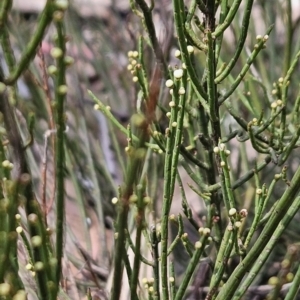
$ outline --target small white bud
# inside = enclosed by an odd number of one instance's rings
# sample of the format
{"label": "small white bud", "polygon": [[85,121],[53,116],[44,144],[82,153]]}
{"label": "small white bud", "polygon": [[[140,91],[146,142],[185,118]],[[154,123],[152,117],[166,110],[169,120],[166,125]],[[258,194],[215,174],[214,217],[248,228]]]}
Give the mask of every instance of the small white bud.
{"label": "small white bud", "polygon": [[60,85],[57,90],[58,94],[61,95],[66,95],[68,91],[68,87],[65,85]]}
{"label": "small white bud", "polygon": [[194,47],[190,45],[188,45],[187,48],[187,50],[190,54],[194,52]]}
{"label": "small white bud", "polygon": [[181,54],[180,50],[176,50],[174,54],[176,58],[180,58]]}
{"label": "small white bud", "polygon": [[198,240],[195,244],[195,247],[196,249],[200,249],[202,247],[202,243],[199,241]]}
{"label": "small white bud", "polygon": [[213,152],[216,154],[218,154],[220,151],[219,147],[214,147]]}
{"label": "small white bud", "polygon": [[2,163],[2,165],[3,167],[8,169],[12,169],[11,166],[12,165],[10,161],[8,160],[4,160]]}
{"label": "small white bud", "polygon": [[225,145],[226,144],[222,143],[219,145],[219,149],[222,151],[226,150],[225,149]]}
{"label": "small white bud", "polygon": [[32,245],[33,247],[37,247],[41,246],[42,242],[42,238],[39,236],[33,236],[31,239]]}
{"label": "small white bud", "polygon": [[167,80],[165,85],[167,85],[165,86],[169,88],[173,87],[174,83],[173,80],[169,79]]}
{"label": "small white bud", "polygon": [[7,298],[9,295],[11,291],[11,287],[10,284],[6,283],[1,283],[0,286],[0,296],[1,296],[5,297],[2,299],[7,299]]}
{"label": "small white bud", "polygon": [[229,211],[229,216],[232,216],[236,214],[237,210],[235,208],[231,208]]}
{"label": "small white bud", "polygon": [[176,69],[174,72],[174,77],[177,79],[181,79],[183,76],[183,70],[181,69]]}
{"label": "small white bud", "polygon": [[114,205],[117,204],[118,200],[118,198],[117,197],[113,197],[111,201],[113,205],[114,203]]}
{"label": "small white bud", "polygon": [[43,270],[44,266],[43,262],[39,261],[40,262],[36,262],[34,266],[34,268],[36,271],[40,271]]}
{"label": "small white bud", "polygon": [[129,202],[132,203],[136,203],[138,199],[138,196],[136,194],[132,194],[129,198]]}
{"label": "small white bud", "polygon": [[148,278],[148,283],[153,284],[155,280],[153,277],[149,277],[151,278]]}
{"label": "small white bud", "polygon": [[209,235],[211,231],[210,228],[204,228],[203,233],[205,235]]}
{"label": "small white bud", "polygon": [[57,8],[64,11],[65,10],[68,8],[68,1],[66,0],[56,0],[55,3],[56,8]]}
{"label": "small white bud", "polygon": [[63,53],[62,49],[55,47],[51,49],[50,53],[52,57],[56,59],[60,58],[63,54]]}
{"label": "small white bud", "polygon": [[272,103],[271,106],[272,109],[276,109],[278,105],[276,101]]}
{"label": "small white bud", "polygon": [[143,203],[146,205],[150,203],[151,202],[151,198],[148,196],[147,196],[143,198]]}
{"label": "small white bud", "polygon": [[144,277],[143,279],[142,277],[142,282],[143,284],[147,284],[148,283],[148,279]]}
{"label": "small white bud", "polygon": [[180,96],[181,95],[184,95],[185,93],[185,88],[184,87],[180,87],[178,92]]}
{"label": "small white bud", "polygon": [[74,58],[70,56],[65,56],[64,61],[64,62],[66,65],[67,66],[71,66],[74,62]]}
{"label": "small white bud", "polygon": [[48,72],[50,75],[54,75],[57,74],[57,67],[53,65],[50,65],[48,68]]}
{"label": "small white bud", "polygon": [[16,232],[20,234],[23,232],[23,228],[20,226],[19,225],[16,229]]}
{"label": "small white bud", "polygon": [[170,107],[175,107],[175,105],[176,105],[174,101],[170,101],[169,104]]}
{"label": "small white bud", "polygon": [[240,228],[242,224],[240,221],[236,221],[234,225],[235,225],[236,228]]}

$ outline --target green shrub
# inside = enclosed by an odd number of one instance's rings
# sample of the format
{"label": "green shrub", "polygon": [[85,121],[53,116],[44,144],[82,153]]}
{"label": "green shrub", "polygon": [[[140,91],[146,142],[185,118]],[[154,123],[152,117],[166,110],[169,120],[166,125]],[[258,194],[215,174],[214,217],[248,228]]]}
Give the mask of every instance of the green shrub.
{"label": "green shrub", "polygon": [[[131,11],[125,20],[114,11],[107,21],[82,20],[66,1],[48,0],[42,14],[25,21],[21,15],[11,11],[11,1],[3,0],[0,6],[0,31],[2,54],[0,73],[1,146],[0,255],[0,299],[26,299],[26,293],[35,299],[77,299],[86,294],[88,299],[107,296],[111,299],[251,299],[259,295],[268,299],[296,299],[300,282],[298,212],[300,205],[300,171],[297,153],[299,145],[299,70],[300,42],[298,38],[300,18],[292,19],[292,1],[243,1],[173,0],[170,7],[156,1],[130,0]],[[113,223],[113,246],[108,246],[109,222]],[[72,208],[78,215],[78,221],[72,214]],[[46,41],[52,50],[45,51]],[[21,91],[25,87],[29,97]],[[66,54],[74,53],[75,59]]]}

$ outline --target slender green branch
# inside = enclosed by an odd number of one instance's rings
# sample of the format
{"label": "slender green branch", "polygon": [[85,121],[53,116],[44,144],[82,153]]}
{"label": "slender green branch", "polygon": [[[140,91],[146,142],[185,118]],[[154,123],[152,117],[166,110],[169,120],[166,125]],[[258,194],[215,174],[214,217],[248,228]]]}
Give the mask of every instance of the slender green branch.
{"label": "slender green branch", "polygon": [[298,265],[298,267],[292,283],[292,284],[289,289],[284,299],[285,300],[291,300],[296,299],[297,295],[299,294],[300,284],[300,265]]}
{"label": "slender green branch", "polygon": [[8,85],[13,85],[17,80],[28,65],[35,55],[38,47],[41,42],[44,35],[46,29],[52,20],[52,15],[54,11],[54,5],[52,0],[48,0],[38,22],[38,26],[35,31],[35,32],[24,51],[18,64],[8,78],[4,79],[3,82]]}
{"label": "slender green branch", "polygon": [[[260,52],[265,46],[265,44],[271,31],[274,26],[272,25],[267,29],[265,37],[261,38],[261,39],[254,47],[254,49],[251,53],[246,62],[246,63],[237,77],[231,86],[227,91],[226,93],[222,95],[219,99],[219,105],[221,105],[236,89],[246,74],[257,56]],[[223,74],[221,74],[215,81],[216,83],[220,83],[223,79]],[[223,73],[226,73],[226,69],[225,69]],[[218,79],[219,77],[222,78],[222,80]],[[228,73],[226,76],[230,73],[228,71]]]}
{"label": "slender green branch", "polygon": [[[244,46],[247,37],[249,24],[250,22],[250,17],[254,0],[247,0],[243,19],[242,24],[241,33],[236,50],[234,55],[223,71],[215,80],[216,84],[217,84],[224,80],[230,73],[236,64],[239,58]],[[234,2],[236,3],[238,1],[237,0]]]}
{"label": "slender green branch", "polygon": [[142,179],[137,187],[137,212],[135,218],[136,226],[135,253],[130,282],[131,299],[134,300],[134,299],[139,300],[136,296],[138,283],[138,279],[140,268],[141,258],[140,260],[141,254],[141,242],[142,232],[144,224],[144,214],[145,206],[143,202],[143,195],[145,192],[145,184],[143,184],[143,179]]}
{"label": "slender green branch", "polygon": [[10,0],[3,0],[0,5],[0,30],[2,30],[6,25],[8,14],[9,11],[12,5],[12,1]]}
{"label": "slender green branch", "polygon": [[286,30],[286,39],[284,44],[285,46],[284,53],[285,57],[284,55],[283,75],[287,73],[290,66],[291,59],[292,53],[293,33],[293,28],[292,11],[292,7],[291,0],[287,0],[286,2],[287,8],[285,22],[286,22],[285,26]]}
{"label": "slender green branch", "polygon": [[183,118],[185,109],[185,93],[179,96],[179,90],[184,79],[180,79],[177,87],[173,93],[174,102],[175,106],[172,111],[169,128],[168,127],[167,139],[166,158],[164,172],[165,175],[162,216],[161,249],[161,269],[163,293],[163,297],[167,299],[169,295],[168,288],[168,266],[167,259],[168,255],[167,251],[168,241],[168,217],[172,201],[174,190],[177,171],[177,168],[183,128]]}
{"label": "slender green branch", "polygon": [[202,0],[193,0],[190,5],[188,13],[186,18],[185,27],[186,32],[189,37],[195,46],[200,50],[207,52],[207,47],[198,37],[195,33],[192,27],[191,23],[193,18],[195,14],[196,6],[197,3],[199,7],[199,2],[203,3]]}
{"label": "slender green branch", "polygon": [[237,229],[235,229],[231,223],[229,224],[228,224],[224,235],[222,241],[221,245],[219,249],[212,277],[210,281],[210,290],[206,298],[208,300],[212,299],[212,298],[217,291],[226,268],[229,257],[234,245],[234,241],[236,237],[237,233]]}
{"label": "slender green branch", "polygon": [[211,122],[218,122],[218,103],[216,95],[216,86],[214,82],[215,76],[215,55],[214,42],[212,38],[212,35],[210,31],[207,31],[208,50],[207,57],[206,66],[207,64],[207,84],[208,102],[210,110],[209,116],[210,115]]}
{"label": "slender green branch", "polygon": [[184,276],[179,287],[177,292],[176,293],[175,300],[182,300],[183,298],[189,283],[197,265],[204,251],[208,236],[205,234],[201,237],[199,242],[196,242],[195,246],[196,248],[190,261],[184,274]]}
{"label": "slender green branch", "polygon": [[278,165],[280,166],[284,164],[289,157],[292,151],[293,150],[294,150],[296,144],[299,140],[300,134],[300,126],[299,126],[296,131],[293,135],[292,139],[290,140],[288,145],[283,149],[283,153],[279,160],[279,161]]}
{"label": "slender green branch", "polygon": [[273,212],[259,237],[246,256],[243,261],[239,264],[231,275],[226,284],[222,289],[216,299],[219,300],[227,300],[232,299],[232,297],[243,277],[248,270],[248,268],[252,266],[256,259],[270,240],[276,229],[286,213],[288,209],[294,202],[296,196],[300,189],[300,168],[298,168],[293,178],[290,186],[284,193],[280,199],[277,203]]}
{"label": "slender green branch", "polygon": [[284,108],[281,115],[280,134],[280,139],[281,143],[283,141],[286,128],[286,113],[287,97],[290,80],[292,74],[295,70],[298,63],[298,61],[300,57],[300,51],[299,49],[289,68],[287,71],[287,72],[281,83],[281,93],[282,99],[281,99],[284,106]]}
{"label": "slender green branch", "polygon": [[207,112],[209,111],[209,107],[205,101],[202,100],[207,100],[207,94],[204,89],[199,82],[197,75],[191,61],[190,56],[187,50],[187,46],[185,38],[184,30],[183,25],[185,23],[184,10],[184,6],[182,0],[173,0],[173,5],[175,21],[176,29],[178,37],[179,44],[182,55],[183,61],[186,65],[186,67],[196,93],[199,98],[199,100]]}
{"label": "slender green branch", "polygon": [[153,263],[141,255],[141,253],[138,253],[136,250],[136,248],[128,232],[126,230],[126,237],[129,245],[132,250],[136,256],[139,256],[139,258],[143,263],[152,267],[154,267]]}
{"label": "slender green branch", "polygon": [[153,270],[154,276],[154,296],[156,300],[160,300],[160,279],[159,260],[159,255],[158,244],[159,242],[158,237],[156,231],[156,226],[154,225],[152,225],[150,229],[151,233],[151,240],[152,254],[154,262]]}
{"label": "slender green branch", "polygon": [[151,7],[148,7],[147,3],[143,0],[135,0],[141,9],[143,13],[144,20],[146,28],[148,32],[152,47],[155,54],[156,59],[159,65],[161,66],[164,73],[165,78],[169,77],[168,76],[168,68],[166,63],[165,60],[161,46],[160,46],[158,41],[152,16],[152,11]]}
{"label": "slender green branch", "polygon": [[[233,298],[230,299],[236,300],[240,299],[245,293],[259,272],[274,248],[278,242],[279,239],[283,232],[287,227],[288,225],[300,208],[300,197],[298,196],[293,202],[291,206],[286,213],[278,225],[272,236],[271,240],[270,238],[264,249],[258,257],[255,263],[252,267],[248,275],[245,279],[240,287],[235,293]],[[293,294],[295,291],[295,286],[293,290],[290,294]],[[297,285],[297,290],[299,287]],[[296,280],[299,282],[299,279]],[[294,298],[289,298],[292,299]]]}
{"label": "slender green branch", "polygon": [[[216,29],[213,33],[213,37],[216,38],[223,34],[226,29],[230,26],[235,16],[242,1],[243,0],[235,0],[230,6],[230,8],[228,12],[224,21],[218,25]],[[246,31],[247,34],[247,29],[245,29]],[[248,5],[250,5],[249,3]],[[251,13],[251,10],[250,11]]]}
{"label": "slender green branch", "polygon": [[56,166],[55,170],[56,174],[56,253],[57,265],[55,277],[55,286],[56,288],[55,293],[57,296],[62,270],[62,262],[64,242],[64,229],[65,207],[65,182],[64,178],[65,176],[64,172],[65,168],[65,154],[64,150],[65,144],[65,113],[64,109],[67,90],[65,75],[66,67],[64,59],[66,50],[65,45],[66,42],[63,22],[61,21],[56,23],[57,35],[57,47],[61,52],[59,56],[56,60],[57,68],[59,71],[56,78],[55,87],[56,115],[56,157]]}

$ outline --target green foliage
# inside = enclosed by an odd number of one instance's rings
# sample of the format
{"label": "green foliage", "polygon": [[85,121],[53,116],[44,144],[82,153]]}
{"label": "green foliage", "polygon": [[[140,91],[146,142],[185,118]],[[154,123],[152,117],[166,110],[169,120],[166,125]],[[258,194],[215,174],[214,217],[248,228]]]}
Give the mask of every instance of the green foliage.
{"label": "green foliage", "polygon": [[[298,81],[300,48],[299,33],[299,20],[292,20],[292,1],[243,1],[173,0],[169,10],[157,1],[130,0],[131,11],[125,21],[113,13],[107,24],[80,19],[72,9],[67,10],[67,1],[49,0],[38,18],[26,22],[11,9],[11,1],[5,0],[0,4],[0,39],[3,56],[0,67],[1,155],[0,176],[0,299],[26,299],[26,293],[38,299],[68,299],[104,297],[105,291],[110,299],[230,299],[252,299],[256,294],[268,299],[296,299],[300,282],[299,247],[300,169],[297,154],[300,134],[299,113],[300,94]],[[76,207],[81,239],[76,235],[69,207]],[[82,63],[92,63],[97,85],[83,71]],[[74,47],[86,55],[76,57],[71,71],[66,70],[73,61],[67,54]],[[160,41],[157,17],[165,22],[166,32],[164,42]],[[25,82],[32,101],[26,100],[16,85]],[[114,245],[109,247],[107,223],[112,220]],[[52,43],[48,57],[43,47],[46,42]],[[93,215],[93,229],[85,222]],[[264,16],[256,27],[257,13]],[[21,24],[24,28],[24,37],[18,32]],[[126,52],[128,64],[122,63]],[[68,272],[71,264],[76,273]],[[49,39],[45,32],[55,34]],[[87,34],[80,28],[81,21]],[[97,233],[91,237],[92,229]]]}

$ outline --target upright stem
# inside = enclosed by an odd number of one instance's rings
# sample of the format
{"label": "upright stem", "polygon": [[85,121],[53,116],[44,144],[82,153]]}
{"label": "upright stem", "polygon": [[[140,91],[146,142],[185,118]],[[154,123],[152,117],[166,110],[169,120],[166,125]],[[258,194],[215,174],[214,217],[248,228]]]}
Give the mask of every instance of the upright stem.
{"label": "upright stem", "polygon": [[229,279],[223,287],[216,299],[219,300],[230,300],[235,292],[245,274],[253,264],[256,260],[265,247],[268,242],[272,237],[280,221],[282,220],[288,209],[293,203],[297,194],[300,190],[300,166],[294,175],[290,185],[276,205],[272,215],[265,226],[262,232],[256,241],[243,261],[239,264],[231,275]]}
{"label": "upright stem", "polygon": [[64,146],[65,148],[65,122],[64,105],[66,96],[65,75],[65,71],[66,69],[64,59],[66,49],[65,48],[65,37],[63,23],[58,21],[56,25],[57,33],[57,47],[62,50],[62,55],[57,58],[57,69],[59,70],[56,78],[55,93],[56,109],[56,134],[57,138],[56,143],[56,188],[57,186],[56,193],[56,250],[57,266],[55,280],[55,292],[57,296],[62,270],[62,263],[64,240],[64,231],[65,209],[65,192],[64,181],[65,159]]}

